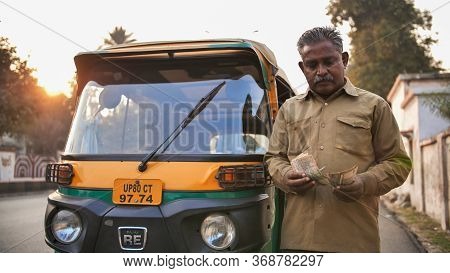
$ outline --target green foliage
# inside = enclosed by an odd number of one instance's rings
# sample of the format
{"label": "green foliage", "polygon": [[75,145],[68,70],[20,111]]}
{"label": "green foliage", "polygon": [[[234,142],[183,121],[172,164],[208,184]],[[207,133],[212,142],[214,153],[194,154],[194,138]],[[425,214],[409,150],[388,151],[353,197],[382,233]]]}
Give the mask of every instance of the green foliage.
{"label": "green foliage", "polygon": [[401,73],[417,73],[438,71],[440,64],[433,59],[430,53],[430,46],[436,42],[431,36],[419,34],[419,30],[430,31],[432,24],[432,17],[429,11],[421,11],[415,8],[412,0],[367,0],[363,1],[341,0],[332,0],[329,5],[327,14],[332,16],[331,20],[334,25],[341,25],[347,21],[351,28],[349,35],[351,39],[351,56],[348,74],[354,83],[385,98],[394,82],[397,75]]}
{"label": "green foliage", "polygon": [[63,149],[67,138],[72,117],[71,106],[71,100],[63,95],[62,94],[57,96],[43,96],[43,97],[36,106],[39,114],[34,120],[33,124],[27,127],[25,131],[27,145],[27,149],[29,153],[44,155],[55,155],[56,152]]}
{"label": "green foliage", "polygon": [[450,120],[450,93],[437,93],[435,94],[430,94],[426,95],[424,102],[424,104],[428,106],[431,110],[433,112],[449,120]]}
{"label": "green foliage", "polygon": [[52,97],[48,96],[43,88],[37,85],[37,80],[30,74],[34,71],[27,66],[27,62],[19,58],[16,53],[16,48],[10,44],[7,38],[0,37],[0,137],[7,134],[17,137],[25,137],[28,152],[37,154],[54,155],[56,151],[64,148],[65,140],[67,136],[72,114],[70,106],[70,100],[63,95]]}
{"label": "green foliage", "polygon": [[36,113],[35,101],[39,99],[36,90],[37,84],[35,79],[31,74],[33,70],[27,66],[27,62],[19,58],[16,54],[16,48],[10,45],[7,38],[0,37],[0,107],[1,111],[0,120],[0,136],[5,134],[17,135],[23,133],[25,128],[32,122],[33,117]]}

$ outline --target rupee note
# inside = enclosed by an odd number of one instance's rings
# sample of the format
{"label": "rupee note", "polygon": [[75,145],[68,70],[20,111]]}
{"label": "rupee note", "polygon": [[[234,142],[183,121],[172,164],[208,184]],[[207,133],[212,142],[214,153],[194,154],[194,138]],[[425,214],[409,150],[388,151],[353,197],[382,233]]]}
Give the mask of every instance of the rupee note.
{"label": "rupee note", "polygon": [[305,173],[306,175],[307,176],[313,180],[319,180],[324,177],[322,173],[323,168],[321,169],[320,170],[313,156],[307,153],[302,153],[291,161],[291,165],[294,171],[298,173]]}

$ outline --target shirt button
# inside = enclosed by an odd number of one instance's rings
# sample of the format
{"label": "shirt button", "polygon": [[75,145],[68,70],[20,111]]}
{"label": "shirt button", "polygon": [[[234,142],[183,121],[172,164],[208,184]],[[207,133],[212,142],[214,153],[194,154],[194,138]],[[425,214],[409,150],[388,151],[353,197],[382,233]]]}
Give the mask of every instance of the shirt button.
{"label": "shirt button", "polygon": [[320,147],[320,150],[324,150],[324,146],[322,144]]}
{"label": "shirt button", "polygon": [[325,106],[328,106],[328,103],[324,103]]}
{"label": "shirt button", "polygon": [[325,124],[323,122],[321,125],[322,128],[325,128]]}

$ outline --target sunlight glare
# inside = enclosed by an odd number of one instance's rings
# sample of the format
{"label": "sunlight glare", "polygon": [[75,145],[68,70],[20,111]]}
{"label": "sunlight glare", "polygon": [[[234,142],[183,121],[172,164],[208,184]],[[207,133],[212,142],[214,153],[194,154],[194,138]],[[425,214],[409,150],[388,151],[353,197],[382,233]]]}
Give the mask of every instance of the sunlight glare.
{"label": "sunlight glare", "polygon": [[[71,78],[70,76],[63,76],[58,74],[67,74],[55,71],[52,71],[53,73],[39,73],[39,71],[35,71],[33,74],[38,80],[38,85],[43,87],[49,96],[54,96],[58,95],[63,94],[67,97],[71,97],[71,88],[69,82]],[[54,73],[59,73],[55,75]]]}

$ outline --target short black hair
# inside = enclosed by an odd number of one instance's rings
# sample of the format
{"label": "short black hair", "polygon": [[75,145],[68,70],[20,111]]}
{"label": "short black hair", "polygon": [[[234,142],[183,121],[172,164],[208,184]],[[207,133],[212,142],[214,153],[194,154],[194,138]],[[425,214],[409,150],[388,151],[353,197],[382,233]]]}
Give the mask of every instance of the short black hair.
{"label": "short black hair", "polygon": [[337,50],[341,53],[343,52],[343,44],[340,32],[334,27],[324,26],[326,27],[316,27],[312,29],[308,30],[302,34],[298,41],[297,45],[299,53],[302,55],[302,51],[304,46],[314,44],[323,41],[327,40],[331,42]]}

